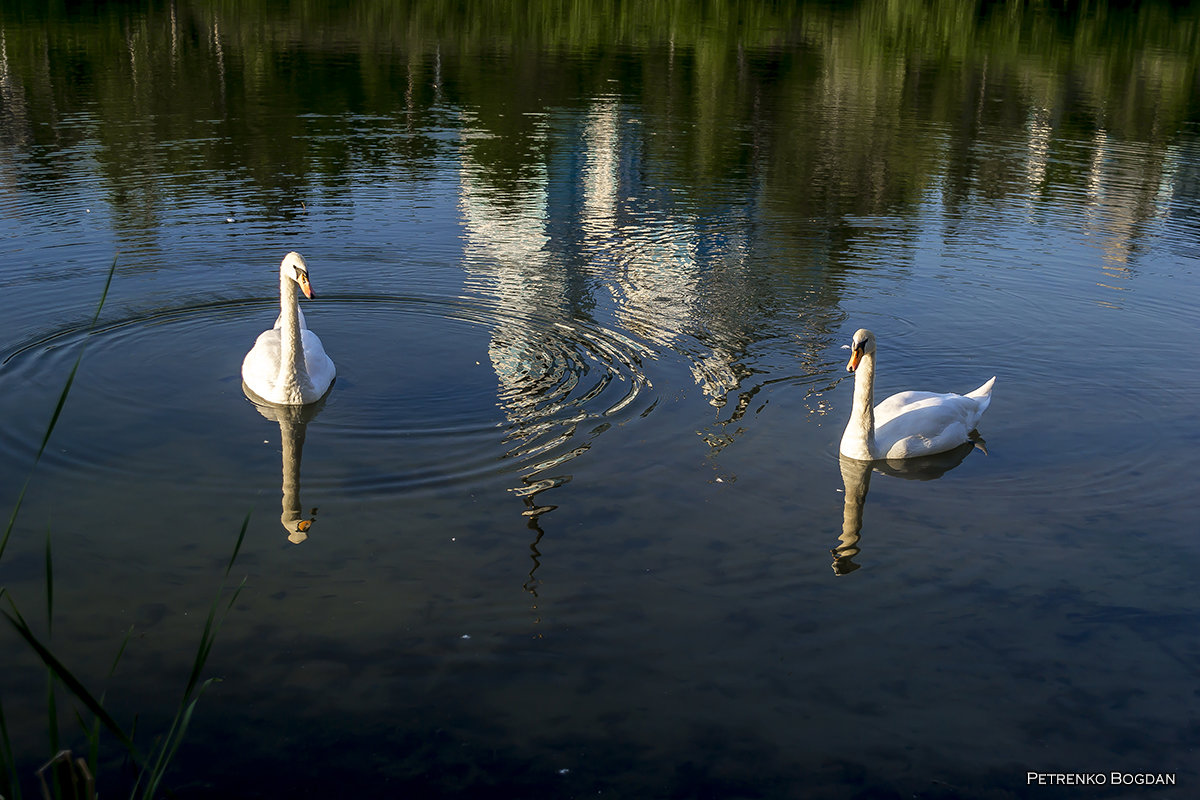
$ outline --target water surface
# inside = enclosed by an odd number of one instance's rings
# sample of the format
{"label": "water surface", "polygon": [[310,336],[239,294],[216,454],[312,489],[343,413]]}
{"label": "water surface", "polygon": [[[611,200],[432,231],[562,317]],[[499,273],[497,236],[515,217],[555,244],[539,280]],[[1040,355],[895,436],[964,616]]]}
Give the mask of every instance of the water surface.
{"label": "water surface", "polygon": [[[989,5],[964,15],[957,4],[663,4],[644,16],[603,4],[526,4],[355,4],[341,11],[251,4],[235,13],[199,3],[52,12],[21,5],[0,18],[0,486],[11,505],[32,476],[0,569],[0,584],[59,655],[147,740],[169,723],[243,518],[251,520],[232,575],[247,578],[205,669],[213,677],[167,781],[180,797],[328,796],[923,797],[1125,796],[1129,788],[1051,789],[1026,784],[1026,772],[1176,773],[1180,798],[1196,785],[1195,501],[1189,479],[1198,440],[1200,277],[1200,124],[1195,83],[1200,17],[1166,5],[1074,11]],[[929,465],[856,470],[836,453],[852,394],[842,347],[860,326],[880,337],[878,390],[968,391],[996,374],[996,397],[979,430],[986,444]],[[243,395],[238,365],[277,312],[278,261],[291,249],[304,253],[318,297],[302,307],[339,369],[331,394],[301,414],[259,409]],[[2,634],[4,717],[25,791],[49,753],[44,671],[16,635]],[[121,794],[131,778],[111,742],[102,750],[101,789]],[[63,384],[82,352],[70,396],[43,457],[31,468]],[[60,688],[61,746],[86,749]],[[45,616],[46,531],[53,540],[54,625]],[[90,323],[114,258],[113,284],[95,326]],[[107,671],[129,626],[135,631],[113,677]]]}

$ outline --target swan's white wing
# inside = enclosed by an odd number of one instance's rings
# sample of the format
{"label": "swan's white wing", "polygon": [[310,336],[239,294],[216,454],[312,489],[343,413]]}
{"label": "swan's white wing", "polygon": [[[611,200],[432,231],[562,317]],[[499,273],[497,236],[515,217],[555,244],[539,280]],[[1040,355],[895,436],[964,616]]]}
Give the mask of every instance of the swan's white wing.
{"label": "swan's white wing", "polygon": [[242,367],[242,377],[247,386],[258,395],[265,398],[270,397],[278,376],[281,353],[280,330],[272,329],[259,334],[255,344],[244,359]]}
{"label": "swan's white wing", "polygon": [[[246,386],[260,398],[271,403],[295,403],[292,394],[297,388],[279,385],[281,353],[281,332],[277,329],[271,329],[260,334],[254,346],[244,359],[242,370],[242,376]],[[301,333],[305,364],[305,375],[297,375],[302,403],[316,402],[328,390],[336,374],[334,364],[326,354],[319,338],[309,330],[303,329]]]}
{"label": "swan's white wing", "polygon": [[979,398],[960,395],[910,391],[893,395],[882,402],[875,408],[875,441],[879,452],[886,458],[907,458],[949,450],[967,441],[970,433],[975,427],[987,404]]}
{"label": "swan's white wing", "polygon": [[891,395],[876,405],[874,410],[877,427],[884,422],[907,411],[936,404],[945,398],[957,396],[950,394],[944,394],[921,391],[905,391]]}
{"label": "swan's white wing", "polygon": [[316,395],[313,400],[318,399],[326,392],[336,376],[336,369],[332,361],[325,352],[322,343],[316,333],[304,328],[301,332],[303,349],[305,358],[305,367],[312,385],[312,390]]}

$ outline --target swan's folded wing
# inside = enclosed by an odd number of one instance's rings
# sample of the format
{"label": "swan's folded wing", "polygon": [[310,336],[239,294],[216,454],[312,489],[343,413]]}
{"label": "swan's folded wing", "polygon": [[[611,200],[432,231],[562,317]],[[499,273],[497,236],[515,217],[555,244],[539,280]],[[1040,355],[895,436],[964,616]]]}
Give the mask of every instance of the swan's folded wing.
{"label": "swan's folded wing", "polygon": [[262,332],[257,338],[253,347],[244,358],[242,369],[243,378],[252,386],[256,380],[267,378],[273,382],[278,373],[280,357],[280,333],[278,329],[273,329]]}
{"label": "swan's folded wing", "polygon": [[921,392],[905,392],[888,398],[876,407],[875,434],[877,450],[888,458],[905,458],[947,451],[965,442],[981,415],[980,401],[962,395]]}
{"label": "swan's folded wing", "polygon": [[948,452],[969,440],[970,428],[957,420],[937,430],[909,434],[893,440],[876,440],[885,459],[908,459]]}
{"label": "swan's folded wing", "polygon": [[305,367],[313,387],[320,395],[326,391],[336,375],[336,370],[332,361],[325,352],[323,345],[316,333],[304,328],[301,332],[305,361]]}
{"label": "swan's folded wing", "polygon": [[957,395],[942,394],[923,391],[903,391],[890,396],[875,406],[874,410],[876,426],[896,416],[918,408],[935,405],[948,397],[953,397]]}

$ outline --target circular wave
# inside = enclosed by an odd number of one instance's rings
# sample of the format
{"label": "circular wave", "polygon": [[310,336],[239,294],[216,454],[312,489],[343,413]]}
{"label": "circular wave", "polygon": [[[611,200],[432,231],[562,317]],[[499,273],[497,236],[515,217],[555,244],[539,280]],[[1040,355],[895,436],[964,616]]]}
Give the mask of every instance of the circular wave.
{"label": "circular wave", "polygon": [[[1078,513],[1081,519],[1137,508],[1178,504],[1181,489],[1174,482],[1157,480],[1173,457],[1170,442],[1192,417],[1189,400],[1200,389],[1195,370],[1178,370],[1157,345],[1171,337],[1148,335],[1162,311],[1156,298],[1142,296],[1110,321],[1095,317],[1089,306],[1093,298],[1062,298],[1059,314],[1046,317],[1063,320],[1062,336],[1048,336],[1038,326],[996,322],[988,305],[980,305],[976,322],[987,330],[986,346],[967,337],[960,341],[949,338],[947,331],[972,327],[937,318],[917,329],[908,320],[881,314],[854,323],[890,334],[886,340],[881,337],[876,402],[905,387],[964,393],[996,375],[994,401],[978,427],[990,456],[971,462],[986,475],[984,493],[1017,505],[1034,503],[1046,510]],[[844,425],[850,401],[848,386],[839,396],[838,423]],[[1148,382],[1148,377],[1170,372],[1171,381]],[[834,384],[853,378],[840,372]]]}
{"label": "circular wave", "polygon": [[42,469],[103,472],[134,477],[180,474],[196,486],[221,487],[243,471],[248,446],[256,459],[266,459],[297,424],[307,427],[302,473],[305,489],[365,495],[395,492],[421,486],[468,482],[510,472],[513,491],[526,495],[568,479],[556,471],[588,449],[597,435],[655,405],[643,363],[648,351],[627,337],[583,320],[511,312],[491,302],[461,297],[411,296],[325,296],[306,307],[309,326],[320,335],[338,370],[337,380],[321,407],[304,419],[263,412],[281,428],[266,429],[241,389],[240,362],[259,332],[273,321],[274,306],[266,302],[231,302],[156,312],[109,323],[90,331],[72,327],[24,344],[0,356],[0,409],[12,422],[0,436],[0,454],[16,463],[33,461],[62,388],[77,358],[80,362],[64,410],[42,460]]}

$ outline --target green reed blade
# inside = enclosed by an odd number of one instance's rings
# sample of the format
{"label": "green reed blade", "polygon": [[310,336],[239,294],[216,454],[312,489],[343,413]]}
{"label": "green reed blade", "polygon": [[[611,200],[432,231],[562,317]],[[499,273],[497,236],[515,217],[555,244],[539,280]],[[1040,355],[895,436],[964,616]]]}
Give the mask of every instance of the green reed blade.
{"label": "green reed blade", "polygon": [[151,776],[147,786],[146,798],[153,798],[165,773],[166,766],[170,763],[182,742],[196,706],[202,694],[213,681],[209,679],[202,684],[197,691],[195,698],[182,709],[172,726],[172,732],[163,743],[160,760]]}
{"label": "green reed blade", "polygon": [[69,374],[54,410],[34,460],[35,466],[42,456],[64,407],[82,358],[82,350]]}
{"label": "green reed blade", "polygon": [[52,669],[47,668],[47,705],[49,748],[49,752],[54,753],[59,752],[59,738],[56,695],[55,688],[55,677]]}
{"label": "green reed blade", "polygon": [[[184,703],[188,700],[199,680],[199,676],[206,662],[218,631],[225,617],[232,608],[240,592],[245,585],[247,579],[243,578],[242,582],[233,593],[224,613],[218,621],[216,617],[220,601],[220,592],[210,608],[202,634],[200,644],[193,662],[193,667],[183,697]],[[222,584],[221,591],[225,590]]]}
{"label": "green reed blade", "polygon": [[108,673],[110,679],[115,673],[118,665],[128,644],[132,637],[134,631],[134,627],[132,624],[127,631],[125,636],[120,646]]}
{"label": "green reed blade", "polygon": [[11,513],[3,535],[0,539],[0,559],[2,557],[14,527],[17,516],[20,509],[29,484],[29,478],[27,478],[18,496]]}
{"label": "green reed blade", "polygon": [[108,293],[115,273],[119,251],[118,249],[107,275],[106,281],[95,312],[89,327],[89,334],[95,325],[105,304]]}
{"label": "green reed blade", "polygon": [[47,634],[50,635],[52,631],[53,611],[53,569],[51,539],[50,530],[48,526],[46,537],[45,563],[46,581],[47,623]]}
{"label": "green reed blade", "polygon": [[[200,683],[200,677],[215,641],[216,635],[248,580],[244,578],[231,595],[223,613],[218,616],[218,611],[221,605],[221,596],[225,589],[224,580],[209,610],[188,681],[181,699],[180,707],[166,735],[161,739],[152,765],[146,763],[136,781],[134,791],[136,795],[144,779],[147,785],[143,796],[149,798],[153,797],[169,764],[182,742],[183,736],[191,720],[195,708],[201,695],[215,680],[210,678]],[[232,556],[226,570],[226,577],[232,568],[244,539],[250,517],[248,513],[241,528]]]}
{"label": "green reed blade", "polygon": [[21,796],[20,786],[16,772],[16,764],[8,731],[2,702],[0,702],[0,789],[7,791],[11,800],[20,800]]}
{"label": "green reed blade", "polygon": [[[39,463],[65,405],[83,356],[87,341],[95,327],[105,303],[117,266],[117,257],[115,256],[107,274],[105,284],[82,346],[61,393],[46,429],[32,465],[31,470]],[[29,483],[28,477],[14,505],[3,535],[0,539],[0,557],[2,557],[12,532]]]}
{"label": "green reed blade", "polygon": [[82,360],[88,339],[94,329],[105,303],[113,278],[117,264],[117,260],[115,256],[107,275],[105,285],[76,360],[71,370],[60,396],[34,461],[35,466],[40,459],[59,418]]}
{"label": "green reed blade", "polygon": [[202,670],[211,649],[211,636],[217,607],[215,602],[208,614],[197,652],[194,658],[192,669],[183,696],[183,702],[186,703],[199,679],[199,675]]}
{"label": "green reed blade", "polygon": [[[86,763],[90,772],[94,777],[97,773],[100,727],[99,721],[93,717],[91,721],[86,720],[77,706],[74,710],[76,719],[88,745]],[[100,703],[104,701],[103,693],[100,698]]]}
{"label": "green reed blade", "polygon": [[244,519],[231,557],[225,571],[225,577],[227,578],[235,563],[246,534],[251,516],[249,511]]}
{"label": "green reed blade", "polygon": [[[48,671],[47,694],[48,730],[52,752],[58,750],[59,737],[55,683],[60,679],[92,711],[95,716],[114,732],[131,753],[135,753],[132,743],[112,718],[86,689],[36,637],[9,596],[9,601],[14,613],[1,612],[41,658]],[[30,470],[38,465],[60,417],[80,366],[87,341],[86,336],[65,383],[44,433]],[[45,563],[46,585],[47,630],[52,633],[54,596],[53,566],[51,537],[49,527],[47,531]],[[28,476],[14,504],[0,541],[0,559],[4,554],[29,485]],[[103,309],[118,264],[115,256],[106,276],[104,288],[88,328],[87,336],[91,335]],[[11,745],[6,730],[2,730],[4,763],[12,763]],[[11,776],[9,790],[15,798],[21,792],[16,777]],[[5,588],[0,586],[0,597],[5,594]]]}
{"label": "green reed blade", "polygon": [[114,256],[114,260],[108,271],[105,285],[76,360],[69,374],[53,413],[34,461],[35,466],[39,462],[64,407],[83,357],[88,339],[94,329],[105,303],[113,278],[117,264],[117,260]]}
{"label": "green reed blade", "polygon": [[119,725],[88,690],[36,636],[17,610],[10,597],[9,600],[14,612],[0,611],[18,633],[75,696],[81,702],[112,732],[135,760],[140,761],[136,747]]}

